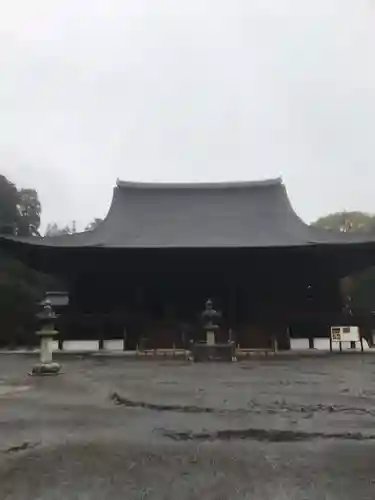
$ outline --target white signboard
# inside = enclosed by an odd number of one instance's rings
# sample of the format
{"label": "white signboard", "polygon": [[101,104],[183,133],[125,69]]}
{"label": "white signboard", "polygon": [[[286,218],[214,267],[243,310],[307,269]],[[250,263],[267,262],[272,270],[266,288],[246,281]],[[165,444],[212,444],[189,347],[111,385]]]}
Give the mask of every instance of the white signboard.
{"label": "white signboard", "polygon": [[360,342],[360,335],[358,326],[336,326],[331,328],[331,336],[332,342]]}

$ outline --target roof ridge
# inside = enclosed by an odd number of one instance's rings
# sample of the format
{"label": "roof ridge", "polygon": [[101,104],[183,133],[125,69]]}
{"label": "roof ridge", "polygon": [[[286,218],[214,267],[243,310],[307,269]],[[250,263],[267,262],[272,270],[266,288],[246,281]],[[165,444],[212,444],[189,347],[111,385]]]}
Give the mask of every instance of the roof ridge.
{"label": "roof ridge", "polygon": [[252,181],[236,181],[214,182],[150,182],[124,181],[117,178],[116,186],[119,188],[144,189],[212,189],[235,188],[258,187],[269,187],[283,184],[282,177],[278,177],[276,178]]}

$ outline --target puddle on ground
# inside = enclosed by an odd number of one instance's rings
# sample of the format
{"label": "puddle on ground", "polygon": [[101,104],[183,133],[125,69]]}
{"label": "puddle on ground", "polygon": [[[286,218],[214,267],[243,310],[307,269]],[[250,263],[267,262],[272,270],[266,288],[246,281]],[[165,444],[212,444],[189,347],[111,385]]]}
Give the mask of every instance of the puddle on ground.
{"label": "puddle on ground", "polygon": [[18,386],[4,385],[0,385],[0,397],[14,394],[26,391],[30,389],[30,386]]}

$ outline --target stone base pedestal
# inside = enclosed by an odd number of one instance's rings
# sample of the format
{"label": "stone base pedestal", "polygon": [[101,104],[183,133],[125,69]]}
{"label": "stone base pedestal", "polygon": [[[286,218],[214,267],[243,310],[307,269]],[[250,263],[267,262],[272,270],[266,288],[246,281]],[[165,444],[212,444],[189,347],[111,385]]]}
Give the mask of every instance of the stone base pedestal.
{"label": "stone base pedestal", "polygon": [[60,364],[55,362],[52,362],[48,363],[39,363],[37,364],[32,368],[31,375],[37,376],[48,375],[56,375],[60,372],[61,368]]}
{"label": "stone base pedestal", "polygon": [[216,342],[216,338],[215,333],[214,331],[206,331],[206,341],[207,345],[214,346]]}
{"label": "stone base pedestal", "polygon": [[40,376],[45,375],[56,375],[60,372],[61,368],[60,363],[53,362],[52,353],[52,342],[55,337],[58,333],[51,324],[46,324],[37,334],[40,338],[40,359],[38,363],[32,368],[31,375],[36,375]]}
{"label": "stone base pedestal", "polygon": [[220,344],[209,345],[205,343],[194,343],[192,346],[192,353],[193,361],[197,362],[208,361],[227,361],[229,362],[236,361],[236,352],[235,345],[232,341],[232,343]]}

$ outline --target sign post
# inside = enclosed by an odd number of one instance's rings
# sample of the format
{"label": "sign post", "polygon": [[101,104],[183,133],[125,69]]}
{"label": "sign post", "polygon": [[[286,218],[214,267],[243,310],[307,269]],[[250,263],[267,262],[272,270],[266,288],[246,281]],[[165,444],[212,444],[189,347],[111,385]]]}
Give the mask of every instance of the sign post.
{"label": "sign post", "polygon": [[361,348],[362,353],[364,349],[363,346],[363,340],[359,330],[359,326],[335,326],[331,328],[330,343],[330,351],[332,352],[334,343],[339,343],[339,348],[342,352],[342,342],[353,343],[360,342]]}

